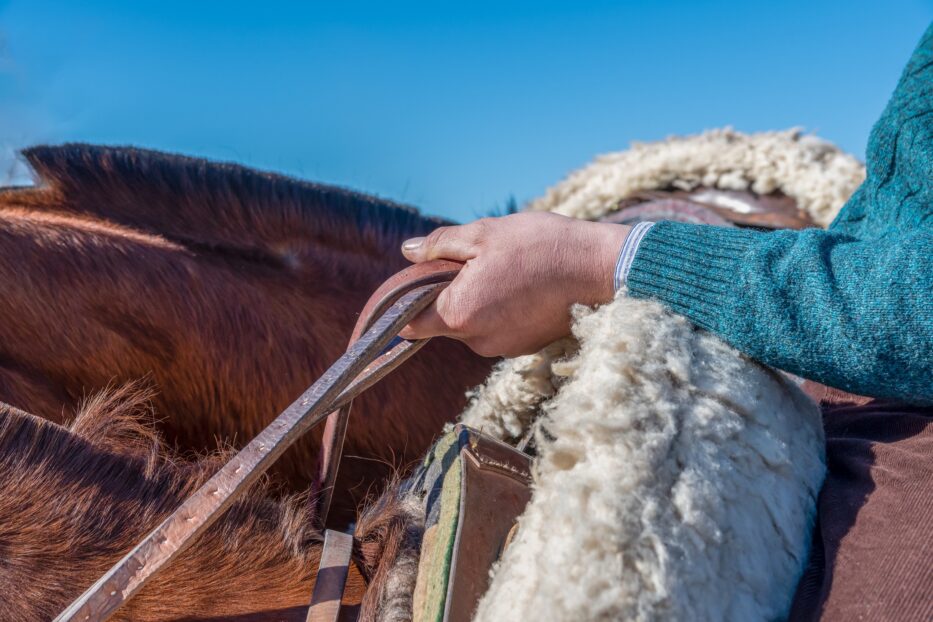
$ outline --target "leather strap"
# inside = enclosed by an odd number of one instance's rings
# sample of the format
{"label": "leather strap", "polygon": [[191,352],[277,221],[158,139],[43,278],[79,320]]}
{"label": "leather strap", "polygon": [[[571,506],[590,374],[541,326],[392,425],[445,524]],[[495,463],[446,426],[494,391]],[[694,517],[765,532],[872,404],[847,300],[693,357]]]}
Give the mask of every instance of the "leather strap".
{"label": "leather strap", "polygon": [[[352,333],[349,344],[355,343],[365,331],[369,329],[375,319],[379,317],[404,294],[419,287],[452,281],[462,267],[462,263],[445,260],[436,260],[413,265],[397,273],[384,282],[371,296],[362,311]],[[342,453],[352,402],[348,402],[343,407],[329,415],[325,424],[317,482],[318,498],[317,515],[324,526],[327,519]],[[396,368],[425,344],[427,340],[413,342],[404,340],[369,366],[381,366],[379,380]],[[375,372],[368,369],[364,372],[372,376]]]}
{"label": "leather strap", "polygon": [[468,439],[461,449],[461,486],[457,529],[451,557],[443,622],[469,622],[482,596],[489,586],[490,570],[501,556],[516,522],[531,498],[531,457],[516,449],[459,424],[456,429]]}
{"label": "leather strap", "polygon": [[809,214],[798,207],[794,199],[779,192],[762,195],[749,191],[735,191],[706,187],[699,187],[691,191],[675,190],[657,190],[640,192],[618,202],[616,210],[602,217],[600,221],[630,224],[647,220],[653,221],[668,220],[720,226],[739,226],[772,229],[799,229],[816,226]]}
{"label": "leather strap", "polygon": [[353,547],[353,535],[346,533],[326,529],[324,546],[312,595],[311,604],[307,613],[306,622],[337,622],[340,611],[341,601],[349,571]]}
{"label": "leather strap", "polygon": [[[403,328],[431,303],[456,273],[456,264],[449,262],[442,264],[421,264],[413,282],[404,277],[392,279],[393,301],[382,304],[380,299],[367,305],[349,348],[321,377],[160,524],[61,613],[55,620],[90,622],[107,620],[154,576],[170,564],[270,467],[281,454],[306,432],[388,373],[420,347],[424,342],[402,342],[386,351]],[[334,435],[331,456],[340,451],[343,439]]]}

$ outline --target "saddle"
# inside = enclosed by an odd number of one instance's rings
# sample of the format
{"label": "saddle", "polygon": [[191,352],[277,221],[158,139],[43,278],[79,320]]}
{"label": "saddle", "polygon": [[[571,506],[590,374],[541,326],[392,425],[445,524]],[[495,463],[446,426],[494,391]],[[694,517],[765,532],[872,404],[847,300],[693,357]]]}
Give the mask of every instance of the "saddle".
{"label": "saddle", "polygon": [[[397,333],[434,300],[463,266],[454,262],[434,261],[409,267],[386,281],[368,301],[353,332],[348,349],[329,370],[143,540],[55,619],[62,621],[106,621],[155,574],[169,564],[202,533],[301,435],[325,420],[324,444],[318,477],[319,516],[326,521],[353,398],[383,378],[423,346],[426,341],[400,340]],[[523,451],[500,442],[459,424],[437,442],[422,465],[407,483],[422,502],[426,519],[413,604],[415,622],[467,622],[488,585],[489,571],[507,545],[518,518],[531,497],[530,456]],[[667,190],[643,193],[620,202],[619,209],[602,220],[628,224],[644,220],[673,220],[717,225],[768,228],[803,228],[814,224],[789,197],[700,188],[692,191]],[[307,617],[308,622],[337,622],[354,543],[352,534],[326,529],[324,549]]]}
{"label": "saddle", "polygon": [[730,227],[751,227],[765,229],[799,229],[817,226],[808,213],[798,207],[795,199],[779,192],[766,195],[761,195],[748,191],[735,191],[704,187],[699,187],[689,191],[672,189],[640,192],[618,202],[616,210],[603,217],[600,221],[628,224],[644,221],[654,221],[667,220]]}

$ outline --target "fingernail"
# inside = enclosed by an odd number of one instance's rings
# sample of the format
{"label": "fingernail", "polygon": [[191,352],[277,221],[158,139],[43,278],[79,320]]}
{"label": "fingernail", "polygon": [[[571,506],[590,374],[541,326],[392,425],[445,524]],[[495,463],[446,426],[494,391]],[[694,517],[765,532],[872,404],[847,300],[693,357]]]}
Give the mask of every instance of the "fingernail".
{"label": "fingernail", "polygon": [[411,251],[415,250],[420,247],[423,243],[425,239],[424,237],[416,237],[405,241],[402,246],[403,251]]}

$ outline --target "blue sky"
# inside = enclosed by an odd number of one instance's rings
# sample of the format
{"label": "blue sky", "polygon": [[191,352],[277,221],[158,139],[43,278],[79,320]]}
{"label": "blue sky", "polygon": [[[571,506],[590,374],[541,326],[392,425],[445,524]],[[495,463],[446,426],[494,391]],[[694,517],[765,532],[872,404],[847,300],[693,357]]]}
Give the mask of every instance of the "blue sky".
{"label": "blue sky", "polygon": [[138,145],[233,161],[375,193],[462,221],[504,206],[510,196],[523,203],[599,153],[625,148],[633,140],[651,140],[728,124],[745,131],[803,126],[862,157],[869,129],[884,105],[911,50],[933,16],[933,0],[741,2],[692,1],[620,2],[473,2],[450,5],[422,2],[257,2],[84,0],[80,1],[0,0],[0,147],[6,151],[37,142],[81,141]]}

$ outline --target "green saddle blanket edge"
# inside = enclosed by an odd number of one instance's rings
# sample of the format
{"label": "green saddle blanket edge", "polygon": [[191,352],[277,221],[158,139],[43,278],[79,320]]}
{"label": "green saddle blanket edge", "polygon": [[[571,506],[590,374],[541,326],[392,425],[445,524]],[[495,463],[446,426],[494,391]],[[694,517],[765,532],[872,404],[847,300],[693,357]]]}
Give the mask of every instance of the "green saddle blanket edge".
{"label": "green saddle blanket edge", "polygon": [[435,498],[427,500],[426,520],[413,602],[413,622],[443,622],[453,553],[459,521],[462,469],[462,459],[460,455],[462,429],[455,427],[438,440],[426,458],[424,465],[426,469],[439,466],[441,481],[438,494],[434,493]]}

